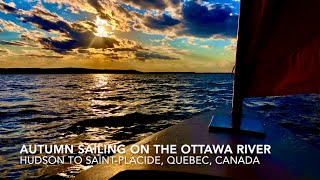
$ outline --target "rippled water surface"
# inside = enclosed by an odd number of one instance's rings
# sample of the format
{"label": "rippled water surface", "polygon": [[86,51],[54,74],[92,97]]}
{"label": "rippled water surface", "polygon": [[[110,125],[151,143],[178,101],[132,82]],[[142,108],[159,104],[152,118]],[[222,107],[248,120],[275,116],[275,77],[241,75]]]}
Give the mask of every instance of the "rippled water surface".
{"label": "rippled water surface", "polygon": [[[100,143],[111,144],[116,143],[130,144],[136,142],[149,135],[179,122],[198,113],[214,109],[220,106],[231,103],[232,95],[232,79],[229,74],[120,74],[89,74],[87,75],[0,75],[0,174],[0,178],[33,177],[51,177],[58,174],[66,176],[70,174],[70,165],[60,166],[19,165],[19,152],[22,144],[50,144],[54,143],[69,144],[89,144]],[[270,123],[278,124],[288,129],[304,140],[319,148],[320,144],[319,136],[320,132],[320,95],[300,95],[298,96],[261,98],[246,99],[245,105],[267,117]],[[76,170],[84,167],[71,167]]]}

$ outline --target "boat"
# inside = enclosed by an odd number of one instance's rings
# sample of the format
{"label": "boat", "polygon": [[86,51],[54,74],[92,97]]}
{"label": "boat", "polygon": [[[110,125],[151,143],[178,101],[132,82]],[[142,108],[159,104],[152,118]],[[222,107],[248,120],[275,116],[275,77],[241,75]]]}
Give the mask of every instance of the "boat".
{"label": "boat", "polygon": [[[139,164],[122,163],[108,164],[99,164],[79,174],[75,179],[119,179],[138,178],[142,179],[161,178],[182,178],[187,177],[203,179],[320,179],[320,172],[318,166],[320,159],[320,151],[316,148],[297,137],[291,132],[279,126],[270,124],[267,120],[262,121],[263,117],[243,106],[243,98],[313,93],[320,93],[320,24],[316,22],[320,15],[317,11],[320,2],[314,1],[284,0],[280,1],[272,0],[259,0],[255,1],[241,0],[235,73],[234,78],[234,90],[232,107],[228,105],[209,112],[204,113],[163,130],[127,147],[128,150],[133,146],[151,146],[150,152],[134,154],[129,151],[125,154],[115,154],[114,157],[136,158],[140,156],[160,156],[155,151],[155,145],[161,145],[165,147],[172,145],[179,147],[186,145],[229,145],[234,149],[239,145],[269,145],[272,153],[262,153],[254,152],[249,156],[258,156],[260,163],[256,164],[247,163],[241,164],[227,162],[210,165],[204,164],[189,164],[191,160],[186,158],[188,163],[175,163],[171,164],[166,161],[173,153],[161,153],[160,157],[165,163],[160,165],[143,163]],[[225,155],[214,153],[208,156],[213,159],[228,157]],[[173,156],[182,157],[190,155],[178,152]],[[202,157],[207,155],[203,153],[196,153],[192,155]],[[237,156],[236,153],[228,156]]]}

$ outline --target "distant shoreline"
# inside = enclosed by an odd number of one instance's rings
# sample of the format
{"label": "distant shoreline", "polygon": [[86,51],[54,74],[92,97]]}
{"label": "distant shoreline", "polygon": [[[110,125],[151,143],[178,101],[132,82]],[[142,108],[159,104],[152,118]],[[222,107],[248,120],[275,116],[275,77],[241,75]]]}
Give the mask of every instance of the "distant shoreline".
{"label": "distant shoreline", "polygon": [[223,73],[199,72],[150,72],[142,72],[135,70],[122,70],[102,69],[98,69],[78,68],[0,68],[0,74],[232,74],[230,73]]}

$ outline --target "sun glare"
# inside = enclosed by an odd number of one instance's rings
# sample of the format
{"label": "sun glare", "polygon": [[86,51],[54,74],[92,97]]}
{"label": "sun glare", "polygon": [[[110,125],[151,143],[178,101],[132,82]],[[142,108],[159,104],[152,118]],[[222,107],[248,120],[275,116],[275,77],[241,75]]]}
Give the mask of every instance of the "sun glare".
{"label": "sun glare", "polygon": [[97,25],[96,32],[94,34],[95,36],[104,37],[110,37],[112,33],[112,32],[109,31],[114,30],[114,27],[110,24],[109,24],[107,20],[101,19],[98,15],[95,22],[96,27]]}

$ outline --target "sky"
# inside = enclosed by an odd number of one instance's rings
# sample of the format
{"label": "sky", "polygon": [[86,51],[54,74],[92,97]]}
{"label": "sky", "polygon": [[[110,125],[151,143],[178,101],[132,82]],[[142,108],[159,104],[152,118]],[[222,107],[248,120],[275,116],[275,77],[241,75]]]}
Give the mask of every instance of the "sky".
{"label": "sky", "polygon": [[103,69],[131,69],[146,72],[231,72],[235,62],[235,55],[239,8],[239,0],[0,0],[0,68],[49,68],[72,67]]}

